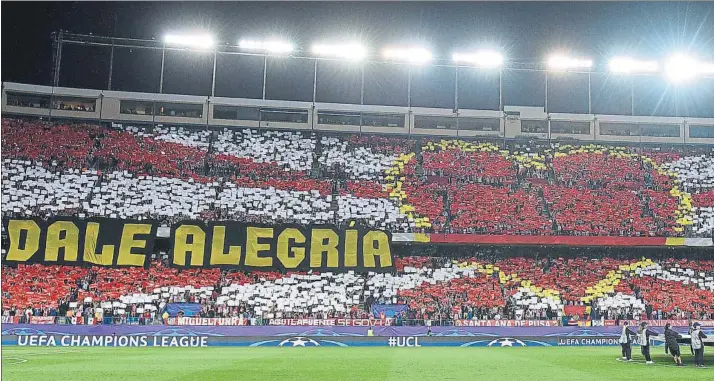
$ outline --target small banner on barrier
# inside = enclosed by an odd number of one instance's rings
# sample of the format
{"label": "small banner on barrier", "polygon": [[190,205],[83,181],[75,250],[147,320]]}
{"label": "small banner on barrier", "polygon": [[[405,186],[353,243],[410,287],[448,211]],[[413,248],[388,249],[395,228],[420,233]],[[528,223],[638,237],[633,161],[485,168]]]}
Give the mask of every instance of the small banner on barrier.
{"label": "small banner on barrier", "polygon": [[227,318],[212,318],[190,317],[184,317],[180,318],[172,317],[168,318],[167,325],[190,326],[241,326],[246,325],[247,319],[237,317]]}
{"label": "small banner on barrier", "polygon": [[557,320],[472,320],[462,319],[455,321],[455,326],[464,327],[555,327],[559,325]]}
{"label": "small banner on barrier", "polygon": [[53,316],[31,316],[30,319],[30,324],[54,324],[55,322],[55,317]]}
{"label": "small banner on barrier", "polygon": [[268,324],[275,326],[342,326],[346,327],[355,326],[361,326],[365,327],[374,326],[391,326],[393,322],[393,319],[270,319]]}
{"label": "small banner on barrier", "polygon": [[[663,327],[667,324],[676,327],[687,327],[690,325],[690,321],[685,319],[679,319],[677,320],[620,320],[620,326],[624,321],[628,321],[631,325],[635,324],[639,324],[642,322],[647,322],[648,325],[652,327]],[[691,323],[695,322],[700,323],[704,327],[714,327],[714,320],[692,320]],[[605,326],[616,326],[617,320],[605,320],[604,323]]]}
{"label": "small banner on barrier", "polygon": [[400,314],[408,311],[408,306],[405,304],[389,304],[385,305],[379,304],[372,304],[372,313],[375,318],[380,317],[380,314],[384,313],[385,317],[391,318]]}
{"label": "small banner on barrier", "polygon": [[168,303],[166,306],[166,310],[171,317],[175,317],[182,313],[184,317],[194,317],[199,315],[201,311],[202,305],[199,303]]}

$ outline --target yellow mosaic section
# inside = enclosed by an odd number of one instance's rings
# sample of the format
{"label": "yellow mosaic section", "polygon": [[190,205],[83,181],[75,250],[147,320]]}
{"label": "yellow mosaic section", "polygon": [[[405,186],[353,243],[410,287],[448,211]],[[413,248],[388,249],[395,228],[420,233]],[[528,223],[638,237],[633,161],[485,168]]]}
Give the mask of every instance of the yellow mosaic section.
{"label": "yellow mosaic section", "polygon": [[[677,232],[683,232],[685,227],[693,224],[693,211],[691,194],[680,190],[678,186],[679,182],[674,171],[666,171],[651,158],[647,156],[628,152],[626,147],[609,147],[593,144],[578,146],[566,144],[556,148],[554,152],[550,150],[545,150],[546,155],[552,152],[554,157],[564,157],[575,154],[586,153],[603,154],[607,152],[611,157],[636,160],[641,160],[645,163],[651,164],[658,174],[672,177],[674,185],[669,194],[678,200],[678,208],[675,212],[676,220],[676,225],[673,229]],[[511,153],[489,142],[469,142],[457,139],[443,139],[437,142],[428,142],[422,147],[423,151],[434,151],[455,149],[465,152],[490,152],[497,153],[505,158],[513,161],[524,167],[546,170],[545,155],[519,152]],[[402,189],[402,185],[405,178],[403,174],[404,166],[416,155],[413,153],[399,155],[395,160],[391,168],[385,171],[385,190],[389,193],[389,197],[397,202],[400,207],[400,211],[408,217],[409,221],[414,223],[417,228],[428,228],[432,226],[428,217],[421,217],[417,215],[413,206],[407,203],[407,195]]]}
{"label": "yellow mosaic section", "polygon": [[615,293],[615,288],[619,285],[620,280],[624,278],[625,273],[632,273],[637,269],[646,267],[653,264],[652,260],[643,258],[642,260],[625,265],[621,265],[618,269],[609,271],[605,278],[600,281],[594,286],[586,288],[586,296],[580,299],[584,302],[590,304],[595,300]]}
{"label": "yellow mosaic section", "polygon": [[[611,270],[604,278],[594,285],[585,289],[586,296],[582,297],[581,300],[588,307],[585,311],[589,313],[592,303],[598,299],[615,294],[615,289],[626,275],[632,275],[638,269],[643,269],[656,264],[650,258],[641,258],[643,259],[628,264],[620,265],[618,269]],[[472,268],[481,273],[488,276],[498,273],[500,283],[505,284],[511,281],[520,282],[520,286],[529,290],[539,297],[553,299],[556,303],[560,303],[560,292],[557,290],[543,288],[534,285],[531,280],[524,280],[519,278],[517,274],[506,274],[497,266],[470,261],[461,261],[453,260],[452,263],[459,268],[464,269]]]}
{"label": "yellow mosaic section", "polygon": [[406,215],[409,221],[414,223],[417,228],[427,228],[432,227],[428,217],[421,217],[417,215],[413,206],[407,203],[407,197],[406,192],[401,188],[405,179],[403,174],[405,165],[416,155],[413,152],[408,154],[402,154],[397,157],[392,164],[392,167],[385,171],[385,179],[386,183],[384,186],[385,191],[389,193],[389,198],[396,201],[400,208],[400,212]]}
{"label": "yellow mosaic section", "polygon": [[490,276],[497,272],[500,284],[505,284],[511,281],[516,282],[520,282],[520,287],[526,288],[537,296],[543,298],[549,298],[553,300],[557,303],[560,303],[560,292],[557,290],[547,289],[533,285],[531,280],[523,280],[516,274],[506,274],[497,266],[490,264],[482,264],[474,262],[465,261],[461,262],[454,260],[453,263],[458,267],[463,269],[468,268],[472,268],[485,275]]}
{"label": "yellow mosaic section", "polygon": [[516,153],[512,154],[507,150],[503,150],[499,147],[491,143],[485,142],[474,143],[456,139],[443,139],[437,143],[429,142],[421,148],[424,151],[431,151],[457,149],[466,152],[491,152],[498,153],[507,159],[515,161],[525,167],[545,170],[547,167],[545,164],[545,156],[536,154]]}

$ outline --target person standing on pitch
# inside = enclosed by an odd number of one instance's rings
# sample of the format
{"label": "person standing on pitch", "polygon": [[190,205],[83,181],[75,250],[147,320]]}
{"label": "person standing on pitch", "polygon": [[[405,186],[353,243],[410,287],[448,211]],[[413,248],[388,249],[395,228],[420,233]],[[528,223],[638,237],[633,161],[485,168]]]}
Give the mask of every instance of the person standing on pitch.
{"label": "person standing on pitch", "polygon": [[640,343],[640,347],[642,355],[646,358],[646,364],[655,364],[651,359],[650,354],[650,336],[657,334],[647,328],[647,322],[642,322],[638,330],[638,335]]}
{"label": "person standing on pitch", "polygon": [[[690,336],[690,338],[694,329],[693,324],[693,323],[690,318],[689,324],[689,328],[688,333]],[[691,342],[691,339],[690,342],[690,350],[692,355],[695,355],[695,352]]]}
{"label": "person standing on pitch", "polygon": [[621,344],[622,354],[622,360],[627,361],[631,361],[631,347],[632,343],[631,336],[633,333],[629,328],[629,323],[624,321],[619,342]]}
{"label": "person standing on pitch", "polygon": [[707,338],[707,336],[701,330],[701,325],[698,323],[694,323],[693,328],[691,335],[691,345],[694,351],[695,359],[695,366],[700,368],[704,368],[704,347],[702,339]]}
{"label": "person standing on pitch", "polygon": [[666,348],[672,356],[677,366],[683,366],[680,355],[680,350],[679,345],[677,340],[683,337],[677,332],[671,329],[671,324],[667,323],[665,326],[665,332],[664,330]]}

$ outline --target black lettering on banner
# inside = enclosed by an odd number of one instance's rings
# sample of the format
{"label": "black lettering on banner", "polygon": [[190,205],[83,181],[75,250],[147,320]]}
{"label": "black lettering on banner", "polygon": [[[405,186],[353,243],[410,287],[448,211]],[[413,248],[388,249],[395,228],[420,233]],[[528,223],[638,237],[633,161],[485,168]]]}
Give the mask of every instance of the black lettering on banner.
{"label": "black lettering on banner", "polygon": [[86,220],[68,217],[58,217],[46,221],[36,218],[9,218],[2,220],[9,237],[9,250],[4,260],[10,264],[40,263],[47,264],[80,265],[85,264],[112,267],[125,267],[148,266],[159,224],[155,221],[122,220],[103,218],[94,218]]}

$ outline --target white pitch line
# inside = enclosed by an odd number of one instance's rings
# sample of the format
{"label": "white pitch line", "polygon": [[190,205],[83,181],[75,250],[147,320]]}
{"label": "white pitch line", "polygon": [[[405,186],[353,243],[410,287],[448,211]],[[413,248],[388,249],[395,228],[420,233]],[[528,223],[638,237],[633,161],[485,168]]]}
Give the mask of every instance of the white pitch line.
{"label": "white pitch line", "polygon": [[[621,362],[626,364],[629,363],[642,365],[662,367],[674,367],[681,368],[672,363],[673,364],[668,364],[656,362],[653,364],[647,364],[645,363],[647,362],[638,360],[624,361],[620,358],[616,358],[616,361]],[[692,364],[685,364],[684,368],[688,368],[686,367],[697,369],[708,369],[708,367],[706,368],[698,368],[696,367]]]}
{"label": "white pitch line", "polygon": [[2,360],[18,360],[15,362],[8,363],[3,361],[3,365],[15,365],[24,363],[28,361],[29,360],[17,357],[2,357]]}
{"label": "white pitch line", "polygon": [[47,355],[56,354],[60,354],[75,353],[80,351],[62,350],[55,351],[37,352],[26,352],[19,350],[12,351],[12,350],[3,349],[2,351],[4,355],[6,353],[12,355],[18,354],[17,355],[30,356]]}

